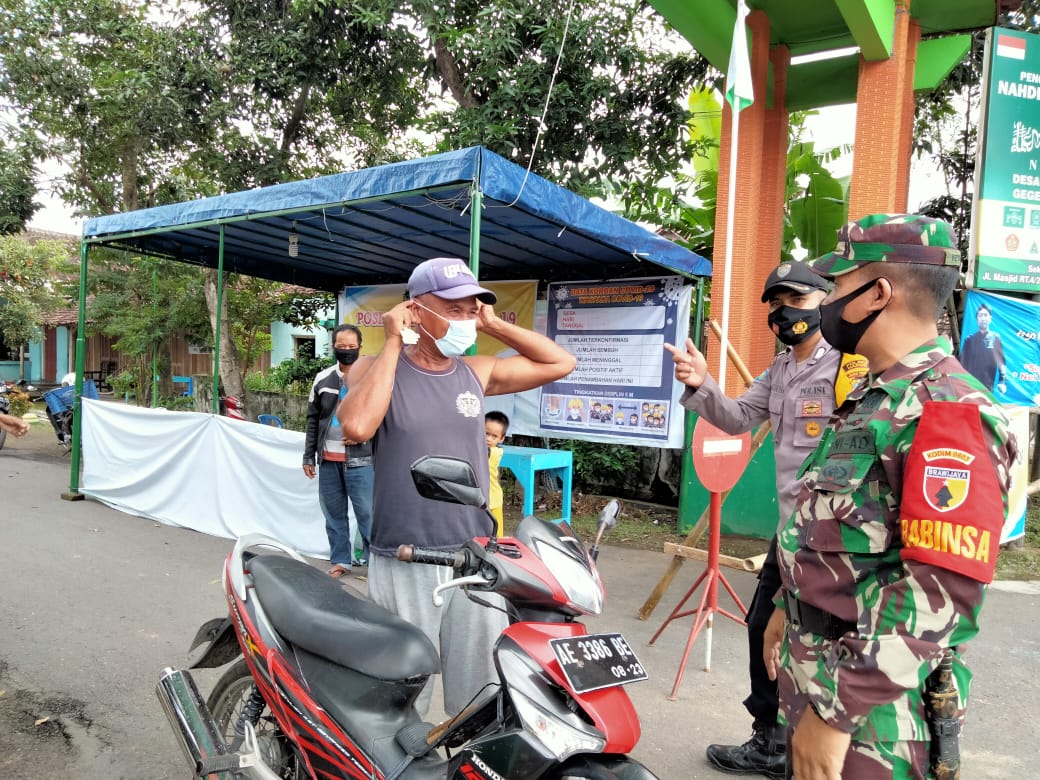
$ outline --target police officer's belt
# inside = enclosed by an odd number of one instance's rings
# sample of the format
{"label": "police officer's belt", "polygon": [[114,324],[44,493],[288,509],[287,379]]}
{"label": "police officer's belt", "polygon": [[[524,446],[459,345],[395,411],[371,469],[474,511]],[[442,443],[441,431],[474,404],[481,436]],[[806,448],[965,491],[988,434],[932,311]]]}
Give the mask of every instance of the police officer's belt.
{"label": "police officer's belt", "polygon": [[815,606],[799,600],[789,591],[785,591],[785,611],[790,622],[803,630],[820,636],[829,640],[835,640],[848,633],[857,631],[857,624],[843,620],[832,614]]}

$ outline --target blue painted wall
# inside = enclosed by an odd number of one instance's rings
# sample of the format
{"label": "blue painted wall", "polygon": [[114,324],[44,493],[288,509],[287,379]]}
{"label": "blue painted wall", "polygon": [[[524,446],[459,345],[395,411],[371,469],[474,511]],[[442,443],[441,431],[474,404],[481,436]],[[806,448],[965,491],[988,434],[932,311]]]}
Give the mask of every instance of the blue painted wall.
{"label": "blue painted wall", "polygon": [[[296,328],[281,322],[274,322],[271,326],[272,345],[271,350],[271,366],[275,367],[285,360],[295,357],[294,350],[294,338],[302,336],[313,336],[315,340],[315,351],[317,356],[331,356],[329,332],[325,327],[319,325],[311,328]],[[319,314],[319,319],[334,319],[336,315],[335,309],[331,309]]]}
{"label": "blue painted wall", "polygon": [[44,363],[43,349],[44,345],[42,341],[35,341],[29,343],[29,353],[32,366],[32,372],[27,366],[26,373],[27,379],[31,382],[38,382],[42,381],[42,374]]}
{"label": "blue painted wall", "polygon": [[62,377],[71,371],[69,360],[69,349],[70,335],[68,326],[58,326],[56,329],[56,374],[55,381],[60,381]]}

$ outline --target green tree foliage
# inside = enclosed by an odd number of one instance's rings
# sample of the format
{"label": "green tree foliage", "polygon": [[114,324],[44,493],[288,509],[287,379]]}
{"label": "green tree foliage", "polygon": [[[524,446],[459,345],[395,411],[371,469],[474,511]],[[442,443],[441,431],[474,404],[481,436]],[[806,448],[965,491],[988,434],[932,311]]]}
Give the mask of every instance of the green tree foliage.
{"label": "green tree foliage", "polygon": [[214,128],[228,121],[226,104],[218,99],[222,78],[215,66],[212,40],[190,25],[154,24],[145,5],[114,0],[29,0],[0,5],[0,89],[25,131],[33,134],[41,156],[60,160],[71,172],[58,184],[57,193],[82,213],[104,214],[167,202],[177,189],[178,175],[193,150],[212,144]]}
{"label": "green tree foliage", "polygon": [[312,326],[318,323],[318,314],[334,306],[333,296],[329,294],[302,293],[278,283],[260,279],[235,275],[229,278],[227,305],[240,367],[240,381],[244,381],[246,370],[264,353],[270,351],[271,345],[269,327],[272,322],[280,321],[297,326]]}
{"label": "green tree foliage", "polygon": [[199,269],[186,264],[131,256],[106,251],[95,253],[89,280],[92,299],[89,309],[88,329],[112,338],[114,347],[125,357],[126,381],[140,404],[151,399],[153,358],[161,378],[166,377],[163,395],[172,395],[168,380],[171,373],[171,348],[174,337],[183,336],[196,343],[212,342],[202,289],[203,279]]}
{"label": "green tree foliage", "polygon": [[72,286],[67,280],[74,278],[76,266],[71,260],[73,249],[64,242],[51,240],[29,241],[23,236],[0,236],[0,334],[9,346],[20,346],[39,338],[39,332],[49,312],[67,305]]}
{"label": "green tree foliage", "polygon": [[[107,213],[381,162],[436,147],[452,149],[481,142],[521,163],[528,161],[560,49],[562,53],[537,161],[538,171],[575,187],[611,176],[661,175],[686,155],[683,98],[707,70],[703,60],[691,55],[650,8],[625,2],[573,2],[565,41],[566,13],[548,0],[439,3],[380,0],[297,0],[273,5],[241,0],[202,0],[196,4],[154,7],[115,0],[30,0],[0,6],[0,92],[9,98],[20,119],[45,145],[43,154],[63,160],[73,172],[59,192],[83,212]],[[435,77],[450,103],[429,90]]]}
{"label": "green tree foliage", "polygon": [[583,194],[602,192],[607,179],[660,178],[688,157],[685,97],[706,76],[708,64],[666,29],[660,15],[647,5],[619,0],[577,0],[564,4],[547,0],[461,0],[451,3],[414,1],[408,6],[428,34],[436,76],[453,104],[432,115],[429,127],[437,133],[442,150],[480,143],[524,166],[529,162],[549,88],[553,85],[536,161],[537,171]]}
{"label": "green tree foliage", "polygon": [[[635,219],[646,219],[662,226],[672,237],[700,254],[711,257],[715,247],[714,225],[716,220],[719,151],[722,106],[709,88],[692,92],[690,99],[690,131],[692,156],[678,173],[667,180],[653,184],[641,182],[619,186],[619,192],[626,214]],[[791,115],[786,181],[782,254],[775,261],[789,260],[800,247],[813,257],[834,248],[838,229],[847,219],[847,183],[835,178],[826,167],[848,149],[842,147],[817,152],[813,143],[804,140],[804,124],[808,114],[803,112]]]}
{"label": "green tree foliage", "polygon": [[[16,146],[5,143],[0,146],[0,236],[21,233],[36,211],[39,205],[35,202],[36,190],[31,149],[24,144]],[[5,127],[4,138],[12,138],[17,135],[13,128]]]}
{"label": "green tree foliage", "polygon": [[395,13],[396,3],[385,0],[300,0],[275,4],[257,3],[250,0],[202,0],[194,25],[212,29],[217,48],[216,67],[224,79],[223,95],[235,121],[218,129],[219,143],[201,150],[196,163],[202,174],[216,179],[228,191],[377,164],[399,158],[414,147],[403,131],[415,126],[427,98],[428,66],[410,23]]}
{"label": "green tree foliage", "polygon": [[[426,0],[289,0],[275,4],[230,0],[151,4],[138,0],[27,0],[0,3],[0,97],[28,136],[34,160],[55,159],[69,170],[56,192],[80,214],[108,214],[389,161],[430,151],[482,143],[523,164],[531,160],[539,117],[552,83],[552,97],[535,163],[536,171],[588,193],[601,188],[605,177],[659,177],[687,154],[684,96],[707,67],[668,31],[658,15],[640,3],[574,1],[564,9],[545,0],[436,3]],[[235,336],[222,351],[221,375],[229,392],[237,391],[243,367],[263,344],[260,330],[244,335],[243,324],[266,311],[268,290],[228,280],[229,297],[242,299],[223,308]],[[125,322],[126,313],[96,302],[91,314],[100,329],[127,331],[125,346],[138,356],[145,340],[158,350],[171,331],[159,332],[160,322]],[[117,297],[120,283],[128,300],[152,287],[153,265],[122,257],[122,271],[95,289]],[[215,272],[209,271],[202,290],[216,289]],[[216,297],[207,294],[212,326]],[[186,289],[175,275],[168,289]]]}
{"label": "green tree foliage", "polygon": [[784,226],[784,247],[781,260],[792,259],[796,240],[809,257],[816,257],[834,248],[838,230],[847,220],[848,211],[847,182],[835,178],[825,165],[833,163],[843,151],[840,147],[820,152],[816,150],[814,143],[800,140],[802,116],[797,116],[792,124],[796,129],[788,153],[786,183],[786,204]]}
{"label": "green tree foliage", "polygon": [[298,356],[292,359],[284,361],[276,367],[272,369],[270,379],[276,388],[297,393],[304,394],[308,392],[316,374],[330,364],[330,359],[326,357],[316,357]]}

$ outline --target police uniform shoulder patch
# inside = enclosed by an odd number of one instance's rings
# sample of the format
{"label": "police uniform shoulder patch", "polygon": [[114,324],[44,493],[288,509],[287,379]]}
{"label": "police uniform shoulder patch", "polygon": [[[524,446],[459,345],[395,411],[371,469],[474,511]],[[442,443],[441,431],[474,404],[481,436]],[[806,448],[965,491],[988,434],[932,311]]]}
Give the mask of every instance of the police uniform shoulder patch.
{"label": "police uniform shoulder patch", "polygon": [[903,560],[911,560],[955,571],[982,582],[992,581],[1004,518],[1002,494],[996,470],[987,453],[979,408],[976,404],[947,401],[927,401],[925,405],[904,468],[900,518]]}
{"label": "police uniform shoulder patch", "polygon": [[855,354],[843,353],[839,365],[834,384],[835,404],[839,407],[843,404],[848,394],[868,375],[868,363],[866,358]]}

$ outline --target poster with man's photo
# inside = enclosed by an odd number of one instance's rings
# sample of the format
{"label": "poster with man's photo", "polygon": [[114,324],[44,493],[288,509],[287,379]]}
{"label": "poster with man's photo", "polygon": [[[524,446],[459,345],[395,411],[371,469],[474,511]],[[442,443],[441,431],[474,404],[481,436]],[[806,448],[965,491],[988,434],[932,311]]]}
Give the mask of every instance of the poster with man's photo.
{"label": "poster with man's photo", "polygon": [[1040,304],[1011,297],[971,290],[966,295],[959,359],[966,369],[989,389],[997,400],[1004,404],[1026,406],[1040,406]]}
{"label": "poster with man's photo", "polygon": [[663,349],[663,343],[683,344],[688,334],[691,289],[680,276],[593,282],[574,282],[549,285],[546,335],[578,358],[573,373],[540,389],[539,426],[554,436],[648,446],[678,448],[683,446],[683,411],[678,402],[683,387],[674,380],[672,357]]}

